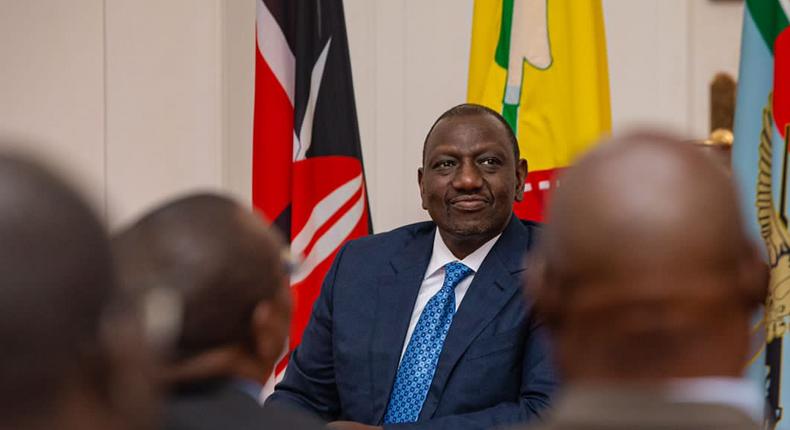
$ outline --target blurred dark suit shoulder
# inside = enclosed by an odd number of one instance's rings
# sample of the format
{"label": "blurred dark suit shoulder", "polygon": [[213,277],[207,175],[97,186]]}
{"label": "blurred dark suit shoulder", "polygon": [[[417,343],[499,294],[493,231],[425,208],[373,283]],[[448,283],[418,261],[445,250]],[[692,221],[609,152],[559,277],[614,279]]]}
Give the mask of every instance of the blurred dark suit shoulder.
{"label": "blurred dark suit shoulder", "polygon": [[164,430],[243,430],[280,429],[313,430],[325,429],[321,423],[297,412],[275,406],[263,408],[256,400],[229,381],[221,380],[181,386],[173,391],[165,407]]}
{"label": "blurred dark suit shoulder", "polygon": [[738,408],[724,404],[704,403],[676,402],[667,399],[656,391],[629,389],[591,389],[573,389],[561,396],[556,407],[541,425],[523,428],[531,430],[623,430],[627,429],[646,430],[756,430],[761,427],[745,412]]}

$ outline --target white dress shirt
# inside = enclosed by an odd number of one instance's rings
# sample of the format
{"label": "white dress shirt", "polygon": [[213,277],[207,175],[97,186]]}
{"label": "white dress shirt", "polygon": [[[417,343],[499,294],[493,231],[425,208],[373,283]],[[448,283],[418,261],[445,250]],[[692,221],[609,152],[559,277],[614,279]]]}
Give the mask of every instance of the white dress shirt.
{"label": "white dress shirt", "polygon": [[445,273],[444,266],[450,262],[459,261],[471,269],[472,273],[459,283],[455,289],[455,307],[457,311],[477,272],[487,255],[501,235],[496,236],[485,243],[472,253],[462,260],[458,260],[447,247],[437,229],[434,239],[432,254],[421,285],[411,317],[409,326],[402,349],[401,355],[402,359],[420,316],[428,302],[442,287]]}
{"label": "white dress shirt", "polygon": [[758,385],[753,381],[743,378],[713,377],[703,377],[701,378],[675,379],[667,383],[666,391],[668,396],[671,400],[679,402],[702,403],[721,404],[736,408],[749,415],[757,423],[762,423],[765,410],[765,401]]}

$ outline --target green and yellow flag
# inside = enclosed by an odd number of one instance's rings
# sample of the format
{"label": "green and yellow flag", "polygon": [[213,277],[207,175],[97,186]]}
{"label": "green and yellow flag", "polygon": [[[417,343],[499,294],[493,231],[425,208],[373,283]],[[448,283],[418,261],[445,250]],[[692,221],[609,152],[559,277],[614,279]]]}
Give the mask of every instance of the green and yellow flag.
{"label": "green and yellow flag", "polygon": [[475,0],[468,87],[468,101],[484,105],[502,113],[517,135],[522,156],[528,160],[530,172],[526,180],[524,201],[514,207],[519,218],[541,221],[546,194],[556,185],[554,177],[558,171],[569,164],[611,128],[607,60],[601,0]]}

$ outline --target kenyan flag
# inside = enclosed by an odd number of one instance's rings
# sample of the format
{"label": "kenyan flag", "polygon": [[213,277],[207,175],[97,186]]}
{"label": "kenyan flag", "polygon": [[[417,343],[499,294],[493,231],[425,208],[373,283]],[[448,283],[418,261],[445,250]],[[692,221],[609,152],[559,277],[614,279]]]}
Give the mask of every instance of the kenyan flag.
{"label": "kenyan flag", "polygon": [[[300,342],[322,283],[337,252],[347,241],[372,233],[354,95],[348,44],[342,0],[257,0],[255,104],[254,108],[252,197],[254,206],[279,229],[289,242],[292,255],[299,263],[292,272],[290,282],[294,305],[289,342],[292,351]],[[288,359],[287,353],[277,366],[277,379],[281,378]],[[274,379],[267,382],[266,393],[273,387]]]}
{"label": "kenyan flag", "polygon": [[784,403],[789,397],[790,381],[783,382],[790,374],[790,368],[784,369],[783,351],[790,319],[790,234],[788,230],[788,145],[790,137],[790,28],[787,23],[790,12],[790,0],[747,0],[744,17],[733,154],[733,168],[743,199],[743,209],[755,240],[764,244],[766,258],[771,270],[771,282],[764,312],[755,319],[755,346],[749,373],[765,390],[767,405],[765,428],[790,429],[790,421],[783,415]]}

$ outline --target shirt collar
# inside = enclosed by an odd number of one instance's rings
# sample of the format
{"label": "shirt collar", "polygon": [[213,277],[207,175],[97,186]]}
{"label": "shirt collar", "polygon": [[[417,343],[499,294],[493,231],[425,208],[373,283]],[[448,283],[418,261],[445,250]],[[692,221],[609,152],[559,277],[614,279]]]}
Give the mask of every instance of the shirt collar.
{"label": "shirt collar", "polygon": [[264,386],[259,382],[251,379],[243,378],[234,378],[232,384],[238,389],[252,398],[259,403],[261,402],[261,396]]}
{"label": "shirt collar", "polygon": [[[451,252],[442,238],[438,228],[435,232],[432,255],[426,271],[424,279],[431,276],[450,262],[459,261]],[[477,272],[488,254],[501,235],[500,233],[482,245],[477,249],[462,260],[460,262],[470,268],[473,272]]]}
{"label": "shirt collar", "polygon": [[752,381],[744,378],[722,377],[704,377],[698,378],[673,379],[667,383],[666,391],[669,398],[675,401],[703,403],[713,403],[724,404],[738,409],[752,417],[758,423],[762,422],[765,404],[759,387]]}
{"label": "shirt collar", "polygon": [[762,422],[764,402],[758,386],[755,382],[744,378],[705,377],[701,378],[688,378],[646,382],[619,382],[591,381],[566,384],[553,407],[555,419],[568,424],[584,423],[587,427],[606,422],[606,428],[636,428],[647,417],[665,417],[671,422],[682,422],[690,417],[679,416],[677,411],[694,409],[694,405],[707,406],[701,410],[711,410],[723,407],[732,411],[744,418],[750,418],[758,424]]}

